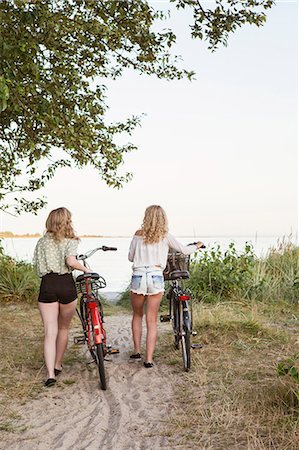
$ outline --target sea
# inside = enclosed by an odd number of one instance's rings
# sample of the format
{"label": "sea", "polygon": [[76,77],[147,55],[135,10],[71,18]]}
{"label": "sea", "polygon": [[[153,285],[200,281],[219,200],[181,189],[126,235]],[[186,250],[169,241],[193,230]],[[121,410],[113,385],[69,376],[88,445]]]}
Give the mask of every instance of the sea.
{"label": "sea", "polygon": [[[132,265],[127,258],[129,246],[131,241],[131,237],[85,237],[81,239],[78,250],[79,254],[85,253],[90,250],[100,247],[104,245],[109,246],[116,247],[118,251],[108,252],[98,251],[87,261],[92,270],[100,274],[105,278],[107,285],[102,292],[107,294],[107,299],[113,293],[112,297],[114,298],[116,293],[124,291],[129,286]],[[208,249],[215,245],[220,245],[221,249],[225,250],[231,242],[234,242],[237,250],[240,251],[244,250],[246,242],[250,242],[253,246],[255,254],[259,257],[265,256],[271,247],[275,247],[282,237],[276,236],[259,236],[242,236],[237,237],[231,236],[223,236],[215,237],[209,236],[197,238],[191,237],[178,237],[177,239],[184,244],[200,240],[205,243]],[[38,238],[23,238],[4,238],[1,240],[6,254],[18,260],[23,260],[27,262],[32,261],[34,249]]]}

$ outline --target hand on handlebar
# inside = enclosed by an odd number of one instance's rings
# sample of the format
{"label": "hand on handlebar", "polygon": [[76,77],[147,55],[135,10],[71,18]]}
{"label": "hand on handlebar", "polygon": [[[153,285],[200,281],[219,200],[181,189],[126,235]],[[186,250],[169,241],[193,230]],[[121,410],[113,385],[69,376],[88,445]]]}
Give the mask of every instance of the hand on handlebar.
{"label": "hand on handlebar", "polygon": [[187,244],[188,246],[193,245],[194,245],[198,248],[196,249],[202,249],[206,248],[206,245],[200,241],[196,242],[194,242]]}

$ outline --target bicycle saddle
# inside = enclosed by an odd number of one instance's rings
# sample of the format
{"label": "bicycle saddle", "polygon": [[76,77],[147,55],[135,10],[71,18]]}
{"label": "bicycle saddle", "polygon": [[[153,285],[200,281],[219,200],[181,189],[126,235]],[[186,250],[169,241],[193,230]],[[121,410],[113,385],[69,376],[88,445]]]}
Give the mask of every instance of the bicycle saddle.
{"label": "bicycle saddle", "polygon": [[98,280],[100,276],[98,275],[100,274],[94,273],[86,273],[88,274],[83,274],[79,275],[76,279],[76,282],[81,282],[86,278],[90,278],[94,280]]}
{"label": "bicycle saddle", "polygon": [[169,278],[172,280],[182,279],[186,279],[190,278],[189,272],[187,271],[175,270],[171,272],[170,271]]}

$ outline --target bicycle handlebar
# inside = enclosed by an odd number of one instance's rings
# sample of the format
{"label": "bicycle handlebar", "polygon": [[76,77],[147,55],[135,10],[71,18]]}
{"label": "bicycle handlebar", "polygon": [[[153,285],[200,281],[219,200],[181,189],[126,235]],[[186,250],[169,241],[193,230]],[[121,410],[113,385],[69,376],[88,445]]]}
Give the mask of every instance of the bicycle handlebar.
{"label": "bicycle handlebar", "polygon": [[83,260],[83,261],[90,257],[96,252],[100,250],[105,251],[115,251],[118,249],[115,247],[111,247],[103,246],[89,251],[85,254],[77,255],[76,258],[78,260]]}
{"label": "bicycle handlebar", "polygon": [[[207,246],[203,244],[202,246],[197,249],[201,250],[199,249],[205,249],[206,247]],[[187,244],[187,246],[194,245],[198,244],[196,243],[198,242],[195,242]]]}

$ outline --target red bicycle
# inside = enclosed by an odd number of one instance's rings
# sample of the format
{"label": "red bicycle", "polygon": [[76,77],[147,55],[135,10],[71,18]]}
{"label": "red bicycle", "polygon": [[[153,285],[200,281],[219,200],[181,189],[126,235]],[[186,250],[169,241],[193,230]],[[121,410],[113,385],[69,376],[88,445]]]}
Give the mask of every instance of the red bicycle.
{"label": "red bicycle", "polygon": [[[106,282],[103,277],[96,273],[86,273],[78,276],[76,279],[77,290],[80,295],[79,306],[77,312],[81,322],[83,330],[83,336],[73,338],[76,343],[82,343],[86,342],[91,355],[98,368],[100,382],[102,390],[107,390],[107,384],[104,363],[104,359],[107,353],[106,334],[103,324],[104,320],[103,310],[99,294],[99,289],[106,287]],[[78,255],[76,259],[83,261],[84,266],[87,267],[86,263],[86,259],[90,257],[99,250],[106,251],[116,251],[118,248],[102,246],[86,253],[87,254]]]}

